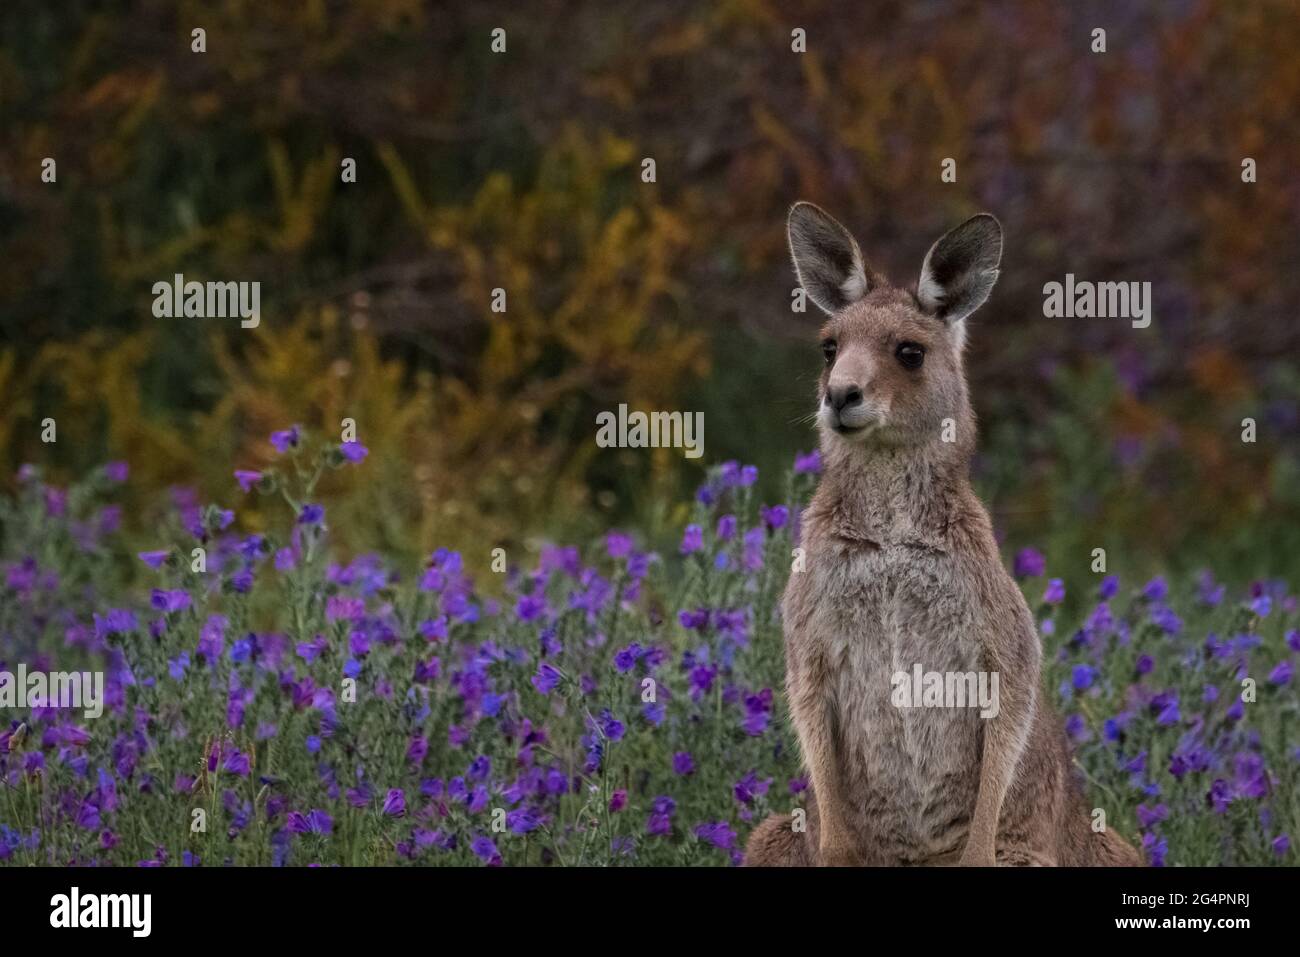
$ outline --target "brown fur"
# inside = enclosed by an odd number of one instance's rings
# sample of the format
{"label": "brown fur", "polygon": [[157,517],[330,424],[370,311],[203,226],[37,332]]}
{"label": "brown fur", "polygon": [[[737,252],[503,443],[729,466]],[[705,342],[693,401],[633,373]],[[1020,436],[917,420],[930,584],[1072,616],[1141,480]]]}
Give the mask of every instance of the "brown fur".
{"label": "brown fur", "polygon": [[[747,865],[1137,865],[1138,853],[1112,831],[1093,833],[1060,720],[1040,692],[1040,644],[1031,611],[1000,558],[988,516],[966,478],[976,438],[962,362],[965,318],[984,301],[996,278],[1001,249],[1001,228],[991,216],[977,217],[943,237],[929,252],[915,294],[890,287],[867,267],[848,231],[815,207],[801,203],[791,212],[790,239],[797,271],[810,297],[830,314],[822,340],[835,343],[817,392],[824,475],[800,525],[805,567],[791,574],[783,602],[789,707],[811,783],[805,804],[806,829],[795,830],[791,815],[774,815],[757,826],[747,845]],[[917,665],[940,673],[997,673],[999,710],[987,719],[970,707],[902,708],[891,703],[891,676]],[[920,368],[905,367],[899,347],[925,350]]]}

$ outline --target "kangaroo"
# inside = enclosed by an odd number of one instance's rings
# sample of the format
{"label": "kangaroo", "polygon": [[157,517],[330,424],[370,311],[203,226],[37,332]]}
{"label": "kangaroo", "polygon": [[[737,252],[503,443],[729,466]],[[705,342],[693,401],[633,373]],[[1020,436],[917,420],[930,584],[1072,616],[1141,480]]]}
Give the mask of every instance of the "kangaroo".
{"label": "kangaroo", "polygon": [[[804,569],[792,573],[783,597],[787,699],[810,783],[804,827],[795,829],[792,815],[773,815],[758,825],[747,843],[746,865],[1141,865],[1140,855],[1113,831],[1093,832],[1061,722],[1039,690],[1041,648],[1032,614],[1017,584],[1003,567],[988,515],[968,482],[976,432],[963,366],[966,319],[986,300],[999,274],[1002,227],[993,215],[979,214],[944,235],[928,250],[915,291],[892,287],[865,263],[858,245],[846,228],[814,204],[800,202],[789,212],[788,239],[796,273],[807,296],[830,317],[820,332],[825,365],[819,381],[817,421],[825,472],[800,524]],[[994,708],[898,706],[896,677],[916,670],[988,678],[998,700]]]}

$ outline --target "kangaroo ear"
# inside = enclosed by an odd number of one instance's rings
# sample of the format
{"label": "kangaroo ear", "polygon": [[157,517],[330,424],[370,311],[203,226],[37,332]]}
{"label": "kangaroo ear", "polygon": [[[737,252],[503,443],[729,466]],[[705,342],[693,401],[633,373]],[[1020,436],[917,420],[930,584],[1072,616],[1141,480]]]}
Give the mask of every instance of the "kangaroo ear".
{"label": "kangaroo ear", "polygon": [[986,300],[997,280],[1002,249],[1002,230],[999,221],[989,213],[980,213],[948,232],[933,245],[925,257],[917,289],[917,297],[924,311],[956,327]]}
{"label": "kangaroo ear", "polygon": [[788,241],[797,276],[802,286],[813,302],[825,312],[833,314],[865,295],[880,282],[865,266],[859,247],[846,228],[817,206],[807,202],[799,202],[792,207],[788,219]]}

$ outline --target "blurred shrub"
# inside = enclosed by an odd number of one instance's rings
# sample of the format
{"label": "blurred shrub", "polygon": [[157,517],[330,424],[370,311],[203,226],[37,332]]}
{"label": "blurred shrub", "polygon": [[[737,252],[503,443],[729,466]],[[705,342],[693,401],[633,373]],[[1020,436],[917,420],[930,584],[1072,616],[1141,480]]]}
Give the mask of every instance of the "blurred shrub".
{"label": "blurred shrub", "polygon": [[[1295,269],[1300,193],[1284,175],[1300,163],[1292,126],[1300,73],[1291,68],[1300,22],[1286,5],[1203,0],[1106,10],[1107,54],[1088,49],[1096,14],[1070,5],[927,3],[634,2],[437,5],[406,1],[202,6],[143,0],[14,5],[0,32],[0,350],[0,451],[7,461],[50,460],[56,475],[124,454],[163,481],[198,481],[212,495],[229,494],[226,458],[264,456],[267,429],[302,420],[332,432],[346,415],[384,458],[347,534],[384,543],[430,536],[476,543],[616,519],[663,531],[674,495],[699,477],[678,453],[596,450],[594,412],[628,405],[705,411],[708,461],[739,456],[769,468],[812,440],[797,429],[817,367],[811,316],[793,316],[782,225],[790,201],[811,197],[852,226],[874,264],[902,284],[913,280],[929,242],[964,215],[988,207],[1004,221],[1009,242],[1000,285],[972,328],[969,367],[985,433],[981,474],[1010,541],[1048,529],[1063,562],[1111,542],[1136,563],[1220,553],[1231,576],[1296,571],[1300,444],[1295,324],[1282,321],[1300,295]],[[150,317],[148,285],[173,275],[263,281],[264,329],[247,336]],[[1153,282],[1154,325],[1042,319],[1041,286],[1069,271],[1083,278]],[[53,414],[64,436],[55,450],[40,448],[38,423]],[[1256,446],[1238,441],[1245,416],[1260,423]],[[489,32],[507,28],[508,54],[490,52]],[[44,157],[58,158],[58,184],[40,182]],[[357,160],[358,182],[340,183],[341,158]],[[190,52],[193,27],[208,30],[208,53]],[[1243,157],[1258,161],[1258,183],[1241,182]],[[656,159],[657,183],[641,182],[642,158]],[[956,159],[957,182],[940,182],[940,162]],[[507,290],[508,312],[490,311],[494,288]],[[806,30],[807,53],[790,52],[794,28]]]}

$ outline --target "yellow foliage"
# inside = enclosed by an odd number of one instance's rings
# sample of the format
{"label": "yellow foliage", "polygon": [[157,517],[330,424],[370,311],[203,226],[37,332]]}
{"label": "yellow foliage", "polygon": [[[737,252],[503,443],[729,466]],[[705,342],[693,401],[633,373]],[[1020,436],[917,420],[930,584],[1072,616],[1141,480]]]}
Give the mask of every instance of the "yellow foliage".
{"label": "yellow foliage", "polygon": [[[185,412],[153,400],[169,354],[179,348],[174,327],[152,324],[125,336],[98,331],[43,346],[29,369],[20,372],[13,353],[0,353],[0,385],[13,399],[0,436],[4,448],[49,460],[30,445],[37,393],[59,410],[60,445],[130,461],[134,475],[127,494],[152,495],[131,504],[148,531],[168,504],[158,491],[173,483],[195,484],[207,499],[237,509],[246,528],[269,528],[277,503],[241,496],[232,470],[265,468],[275,460],[268,434],[295,423],[337,442],[347,417],[370,452],[364,464],[329,474],[318,489],[335,536],[354,549],[378,548],[412,557],[443,544],[483,553],[541,531],[559,535],[599,521],[590,507],[587,470],[595,462],[595,414],[623,402],[645,408],[669,408],[684,381],[708,371],[704,338],[680,324],[686,294],[673,276],[693,237],[682,214],[659,204],[656,187],[639,182],[639,152],[633,143],[605,132],[590,138],[570,129],[545,154],[528,186],[496,172],[462,205],[427,203],[397,150],[381,143],[377,153],[407,214],[427,238],[431,256],[446,257],[458,270],[457,295],[483,333],[469,372],[459,377],[412,368],[403,358],[385,357],[378,334],[352,325],[336,305],[307,305],[292,317],[265,310],[257,328],[195,326],[205,371],[193,390],[211,400]],[[277,251],[294,255],[310,243],[337,176],[338,150],[330,149],[296,175],[285,144],[272,140],[266,151],[276,198],[275,222],[261,240]],[[187,229],[145,251],[129,254],[106,205],[101,222],[106,250],[119,250],[111,271],[123,283],[166,274],[196,246],[233,242],[249,232],[252,220]],[[634,483],[644,489],[672,475],[679,461],[660,453]],[[493,289],[507,291],[507,311],[493,312]]]}

